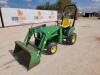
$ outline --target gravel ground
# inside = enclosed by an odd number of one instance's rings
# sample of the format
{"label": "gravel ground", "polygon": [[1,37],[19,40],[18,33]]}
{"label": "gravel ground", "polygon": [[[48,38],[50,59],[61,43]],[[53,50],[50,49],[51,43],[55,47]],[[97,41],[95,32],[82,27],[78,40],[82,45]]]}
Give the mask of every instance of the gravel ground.
{"label": "gravel ground", "polygon": [[77,42],[73,45],[70,46],[66,45],[58,45],[58,49],[57,53],[51,56],[52,55],[42,55],[41,61],[39,65],[35,67],[28,71],[27,70],[26,68],[18,63],[11,54],[11,52],[14,48],[14,41],[19,40],[23,40],[30,26],[20,26],[4,28],[0,28],[0,75],[100,75],[100,20],[96,19],[97,18],[89,19],[85,18],[81,18],[77,20],[76,25],[76,31],[75,31],[77,34]]}

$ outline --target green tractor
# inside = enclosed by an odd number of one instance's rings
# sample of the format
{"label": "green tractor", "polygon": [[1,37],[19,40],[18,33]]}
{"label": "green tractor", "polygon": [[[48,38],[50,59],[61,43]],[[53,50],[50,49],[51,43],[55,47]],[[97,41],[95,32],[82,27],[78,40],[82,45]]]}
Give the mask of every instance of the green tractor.
{"label": "green tractor", "polygon": [[[64,40],[65,41],[67,46],[67,44],[72,45],[76,42],[76,33],[74,33],[75,28],[74,24],[75,26],[75,21],[76,17],[77,9],[75,5],[69,5],[65,7],[63,11],[65,11],[66,7],[70,6],[74,6],[75,8],[74,16],[73,18],[73,22],[71,25],[71,19],[69,18],[64,18],[64,17],[63,15],[61,24],[52,26],[47,26],[45,25],[33,27],[29,28],[29,30],[24,41],[25,42],[17,41],[15,43],[15,49],[13,53],[15,57],[19,58],[23,58],[23,62],[24,62],[26,67],[28,68],[26,69],[29,69],[35,66],[40,63],[41,54],[45,54],[43,53],[49,54],[51,55],[56,53],[57,51],[57,44],[63,44]],[[31,40],[29,40],[33,38],[32,36],[34,35],[34,39],[35,39],[34,44]],[[19,53],[21,53],[21,56],[19,56]]]}

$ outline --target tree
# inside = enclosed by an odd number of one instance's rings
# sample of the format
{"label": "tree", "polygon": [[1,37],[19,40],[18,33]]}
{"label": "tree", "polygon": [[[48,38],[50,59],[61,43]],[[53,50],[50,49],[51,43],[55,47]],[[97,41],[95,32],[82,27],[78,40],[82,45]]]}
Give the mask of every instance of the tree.
{"label": "tree", "polygon": [[42,9],[43,11],[44,7],[43,5],[39,5],[35,8],[38,9]]}
{"label": "tree", "polygon": [[[56,0],[58,1],[54,4],[50,4],[50,2],[47,2],[43,5],[41,5],[37,6],[37,9],[48,10],[59,10],[57,11],[61,13],[66,5],[68,5],[72,4],[72,0]],[[68,10],[71,11],[75,8],[71,7],[69,7],[64,11],[67,12]]]}
{"label": "tree", "polygon": [[[58,0],[57,3],[57,8],[59,9],[57,9],[59,13],[62,13],[64,8],[65,8],[65,6],[73,4],[76,4],[71,1],[73,0]],[[72,6],[68,6],[70,7],[66,7],[65,12],[73,12],[74,11],[74,7]]]}
{"label": "tree", "polygon": [[43,5],[36,6],[38,7],[36,9],[48,10],[52,10],[53,6],[54,5],[50,4],[50,2],[47,2]]}

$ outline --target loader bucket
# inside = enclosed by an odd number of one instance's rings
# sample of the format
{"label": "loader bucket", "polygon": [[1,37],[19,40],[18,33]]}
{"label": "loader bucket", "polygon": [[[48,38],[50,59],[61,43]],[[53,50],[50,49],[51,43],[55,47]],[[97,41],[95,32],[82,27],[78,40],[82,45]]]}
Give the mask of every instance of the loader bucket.
{"label": "loader bucket", "polygon": [[[31,48],[30,48],[26,46],[25,45],[25,44],[19,41],[16,41],[15,44],[15,49],[13,53],[16,59],[19,60],[19,63],[23,65],[28,69],[30,69],[35,66],[39,64],[40,62],[40,55],[38,51],[37,51],[35,47]],[[23,63],[21,63],[21,62],[22,62]]]}

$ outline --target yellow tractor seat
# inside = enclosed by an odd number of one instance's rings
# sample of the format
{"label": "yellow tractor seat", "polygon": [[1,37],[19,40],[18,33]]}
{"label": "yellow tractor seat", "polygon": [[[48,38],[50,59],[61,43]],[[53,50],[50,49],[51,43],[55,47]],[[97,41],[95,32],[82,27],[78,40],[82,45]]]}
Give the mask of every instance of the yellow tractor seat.
{"label": "yellow tractor seat", "polygon": [[61,25],[64,29],[65,28],[69,27],[71,23],[71,19],[65,18],[64,18]]}

